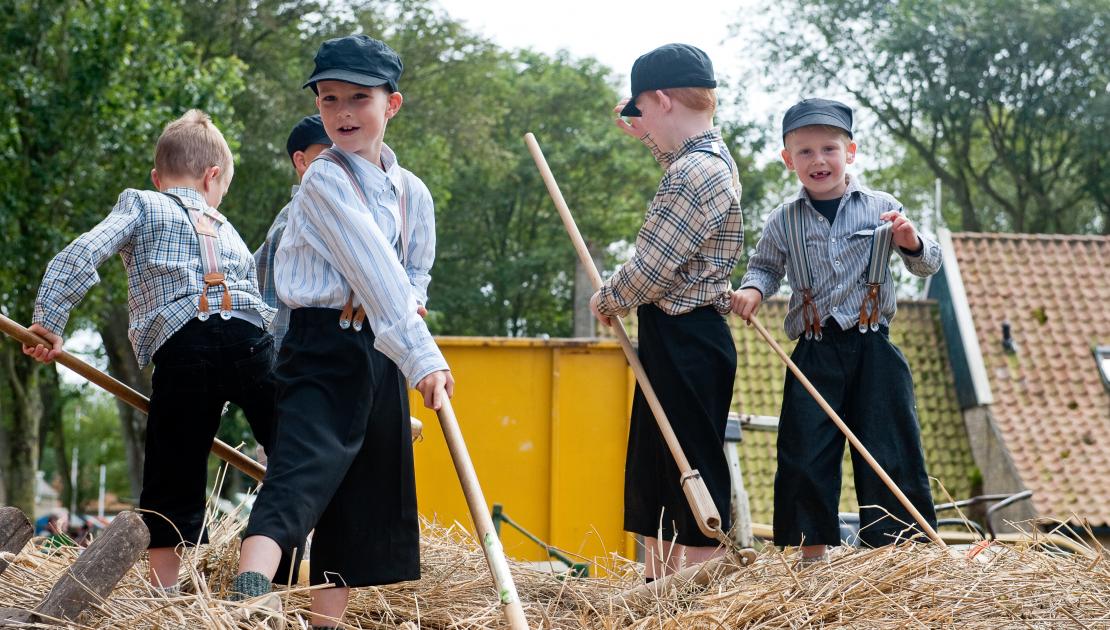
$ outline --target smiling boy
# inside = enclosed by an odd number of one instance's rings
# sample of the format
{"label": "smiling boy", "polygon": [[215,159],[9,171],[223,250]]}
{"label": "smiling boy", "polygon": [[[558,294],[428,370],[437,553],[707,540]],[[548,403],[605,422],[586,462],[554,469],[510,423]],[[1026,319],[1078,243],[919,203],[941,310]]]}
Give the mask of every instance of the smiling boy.
{"label": "smiling boy", "polygon": [[[791,357],[923,515],[936,523],[921,445],[911,373],[902,353],[888,340],[888,326],[896,311],[895,288],[888,269],[892,244],[910,272],[923,278],[938,271],[941,261],[939,244],[918,232],[892,195],[868,189],[845,171],[855,158],[851,108],[837,101],[807,98],[789,109],[783,119],[784,147],[781,154],[786,166],[798,175],[802,190],[770,214],[738,291],[732,295],[732,310],[746,320],[756,313],[764,297],[775,294],[785,273],[793,291],[784,325],[790,339],[800,339]],[[803,559],[812,562],[825,556],[828,545],[839,545],[838,510],[844,437],[799,382],[787,372],[778,434],[773,527],[776,546],[802,545]],[[869,546],[889,544],[910,533],[913,520],[867,464],[852,452],[861,528],[860,539]]]}
{"label": "smiling boy", "polygon": [[448,367],[419,313],[424,296],[401,264],[417,252],[428,257],[434,244],[431,197],[420,180],[397,164],[396,154],[383,142],[387,124],[404,102],[396,84],[403,70],[399,56],[385,44],[361,34],[326,41],[317,52],[315,69],[305,86],[313,88],[323,124],[334,145],[311,163],[289,210],[288,222],[276,254],[275,279],[278,296],[291,310],[289,328],[274,370],[278,388],[275,444],[267,474],[246,529],[234,592],[267,608],[279,608],[269,591],[281,554],[291,552],[315,527],[309,582],[336,586],[311,592],[314,627],[334,627],[340,622],[351,588],[419,579],[419,534],[406,381],[416,384],[428,408],[439,409],[454,387]]}

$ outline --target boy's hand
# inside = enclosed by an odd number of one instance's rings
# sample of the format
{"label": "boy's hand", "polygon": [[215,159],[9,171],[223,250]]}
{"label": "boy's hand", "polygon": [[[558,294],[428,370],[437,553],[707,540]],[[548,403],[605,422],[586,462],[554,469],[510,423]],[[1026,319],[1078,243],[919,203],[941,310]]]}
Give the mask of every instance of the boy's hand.
{"label": "boy's hand", "polygon": [[598,309],[598,305],[600,300],[600,292],[595,292],[591,298],[589,304],[590,310],[599,322],[603,325],[608,327],[612,325],[612,319],[610,316],[602,314]]}
{"label": "boy's hand", "polygon": [[53,333],[36,323],[30,326],[29,330],[35,333],[51,344],[51,348],[40,344],[33,346],[23,345],[23,353],[43,363],[50,363],[62,352],[63,340],[60,336]]}
{"label": "boy's hand", "polygon": [[417,313],[421,318],[425,318],[427,314],[427,309],[422,305],[418,304]]}
{"label": "boy's hand", "polygon": [[618,114],[630,100],[630,98],[624,98],[614,107],[613,112],[618,115],[614,122],[620,130],[638,140],[642,140],[648,133],[639,127],[640,117],[630,117],[626,120]]}
{"label": "boy's hand", "polygon": [[454,383],[450,370],[440,370],[429,374],[419,381],[415,387],[423,396],[425,407],[437,411],[441,409],[445,400],[453,397]]}
{"label": "boy's hand", "polygon": [[754,288],[748,287],[732,293],[731,298],[731,311],[736,314],[746,321],[750,321],[750,318],[755,315],[761,305],[762,297],[761,292]]}
{"label": "boy's hand", "polygon": [[916,252],[923,247],[915,227],[912,222],[902,213],[895,211],[890,211],[880,215],[880,220],[893,222],[893,228],[892,239],[894,244],[910,252]]}

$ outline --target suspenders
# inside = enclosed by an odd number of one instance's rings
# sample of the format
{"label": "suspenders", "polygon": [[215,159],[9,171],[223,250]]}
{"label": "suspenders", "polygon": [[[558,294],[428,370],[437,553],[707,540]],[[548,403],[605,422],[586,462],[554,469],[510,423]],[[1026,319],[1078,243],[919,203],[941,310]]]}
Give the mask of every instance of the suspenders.
{"label": "suspenders", "polygon": [[232,301],[225,274],[220,271],[220,249],[218,235],[218,229],[227,219],[214,208],[207,207],[203,210],[187,206],[180,197],[170,193],[163,193],[174,201],[188,213],[198,239],[204,286],[199,297],[197,318],[204,322],[210,317],[207,292],[210,287],[222,285],[223,289],[220,311],[220,317],[225,320],[231,319],[232,313]]}
{"label": "suspenders", "polygon": [[[804,201],[799,199],[784,207],[785,230],[792,277],[792,286],[802,294],[802,314],[805,339],[822,340],[821,319],[813,295],[813,284],[805,244],[806,239]],[[860,307],[859,328],[860,333],[879,330],[880,296],[881,286],[887,275],[892,241],[892,223],[884,222],[874,230],[867,273],[868,290]]]}
{"label": "suspenders", "polygon": [[[340,167],[347,175],[355,192],[365,207],[370,208],[370,204],[357,178],[353,166],[347,156],[333,148],[328,148],[319,154],[316,159],[324,159]],[[409,239],[407,227],[407,181],[402,172],[401,179],[401,186],[398,192],[398,198],[400,222],[400,235],[399,242],[401,250],[399,254],[400,261],[403,266],[407,260]],[[353,306],[355,296],[352,290],[341,313],[339,324],[340,328],[346,330],[352,326],[356,332],[361,331],[366,315],[364,307],[360,305],[356,311]]]}

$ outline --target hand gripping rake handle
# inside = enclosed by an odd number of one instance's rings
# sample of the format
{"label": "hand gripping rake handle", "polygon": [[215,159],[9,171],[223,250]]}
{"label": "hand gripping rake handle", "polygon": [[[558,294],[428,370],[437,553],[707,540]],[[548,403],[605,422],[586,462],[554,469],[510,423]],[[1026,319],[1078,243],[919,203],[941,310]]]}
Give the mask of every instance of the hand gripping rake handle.
{"label": "hand gripping rake handle", "polygon": [[859,453],[933,542],[947,550],[947,546],[934,529],[900,489],[849,428],[816,389],[755,316],[751,315],[750,322],[762,337],[767,342],[818,404],[846,437],[851,444]]}
{"label": "hand gripping rake handle", "polygon": [[450,401],[446,399],[437,414],[447,444],[497,591],[503,613],[512,630],[527,630],[528,626],[502,546],[496,532],[471,459]]}
{"label": "hand gripping rake handle", "polygon": [[[70,369],[146,415],[149,411],[149,400],[143,395],[121,382],[64,351],[55,358],[58,363]],[[265,467],[217,438],[213,440],[212,452],[220,458],[257,481],[262,481],[265,474]],[[14,339],[26,345],[42,345],[50,347],[48,342],[29,330],[6,316],[0,315],[0,330]]]}
{"label": "hand gripping rake handle", "polygon": [[[720,540],[728,546],[732,545],[720,530],[721,518],[704,481],[697,470],[692,469],[635,351],[632,346],[622,322],[619,318],[614,318],[613,329],[645,397],[655,417],[660,431],[680,471],[680,484],[702,533],[706,536]],[[589,275],[595,290],[601,287],[602,281],[568,207],[540,148],[533,134],[527,133],[524,139],[560,215],[581,262]]]}

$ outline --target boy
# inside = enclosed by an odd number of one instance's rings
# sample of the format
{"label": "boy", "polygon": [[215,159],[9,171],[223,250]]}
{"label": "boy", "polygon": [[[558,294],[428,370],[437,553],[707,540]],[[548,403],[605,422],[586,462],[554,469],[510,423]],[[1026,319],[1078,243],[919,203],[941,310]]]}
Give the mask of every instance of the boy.
{"label": "boy", "polygon": [[[902,353],[888,340],[888,326],[896,311],[895,289],[888,270],[891,242],[911,274],[924,277],[936,273],[942,261],[938,243],[919,234],[894,197],[866,188],[845,171],[855,158],[851,109],[836,101],[807,98],[789,109],[783,119],[784,147],[781,154],[786,166],[797,173],[802,190],[770,214],[739,290],[732,296],[732,310],[746,320],[756,313],[764,296],[775,294],[786,271],[793,292],[784,326],[791,340],[801,338],[791,357],[923,515],[935,526],[935,516],[923,457],[910,372]],[[778,436],[778,467],[775,480],[774,533],[776,546],[802,546],[803,562],[813,562],[825,557],[828,545],[839,545],[838,517],[841,465],[845,438],[797,380],[787,372]],[[871,546],[895,543],[913,520],[855,450],[852,454],[860,513],[862,542]]]}
{"label": "boy", "polygon": [[[591,299],[591,308],[603,326],[637,307],[640,357],[691,466],[699,470],[721,515],[724,532],[730,527],[730,478],[722,446],[736,367],[735,349],[724,315],[729,312],[729,278],[741,251],[743,235],[739,180],[736,166],[713,121],[716,105],[715,80],[711,62],[702,50],[685,44],[668,44],[645,54],[636,60],[631,73],[633,95],[613,109],[629,120],[616,119],[619,129],[647,144],[665,172],[637,237],[635,253]],[[643,536],[646,549],[645,578],[650,581],[687,563],[699,563],[721,553],[717,541],[701,533],[679,484],[679,472],[639,386],[634,397],[626,464],[624,528]]]}
{"label": "boy", "polygon": [[[416,232],[425,244],[431,241],[431,197],[419,180],[399,167],[392,151],[383,144],[386,125],[403,104],[396,85],[403,69],[398,55],[383,43],[361,34],[325,41],[315,57],[315,70],[304,87],[313,87],[325,129],[335,145],[311,164],[289,210],[288,223],[277,252],[276,281],[278,297],[292,309],[289,328],[276,367],[278,390],[275,448],[246,531],[233,592],[263,608],[280,607],[269,592],[281,552],[289,552],[315,525],[310,572],[311,584],[338,584],[333,588],[313,591],[312,622],[317,627],[336,627],[343,614],[351,588],[419,579],[419,532],[405,379],[415,383],[429,409],[438,409],[453,392],[453,378],[418,311],[418,296],[399,259],[407,255],[404,202],[412,208],[412,221],[423,224]],[[360,312],[370,326],[360,326]]]}
{"label": "boy", "polygon": [[[282,208],[269,229],[264,243],[254,254],[257,267],[260,292],[265,302],[277,311],[271,326],[271,333],[274,338],[274,357],[279,352],[281,342],[288,328],[289,315],[290,309],[278,300],[274,280],[274,257],[287,223],[287,217],[291,202]],[[333,145],[327,135],[319,115],[311,115],[303,118],[295,125],[287,139],[287,152],[297,174],[298,182],[302,180],[309,165],[321,152]],[[295,196],[300,186],[297,184],[292,187],[291,198]]]}
{"label": "boy", "polygon": [[221,133],[201,110],[192,110],[166,126],[157,142],[151,179],[160,192],[126,189],[107,218],[64,248],[48,265],[38,293],[31,329],[52,343],[50,348],[24,346],[24,353],[46,363],[53,360],[62,349],[62,337],[70,311],[99,279],[96,270],[109,256],[119,252],[128,275],[129,334],[140,368],[154,363],[140,504],[150,535],[150,583],[171,592],[176,588],[180,559],[174,549],[179,543],[194,544],[207,542],[204,526],[208,457],[226,400],[241,406],[259,443],[269,449],[274,391],[270,374],[272,339],[265,329],[274,312],[258,294],[253,257],[232,225],[217,210],[233,178],[233,157]]}

